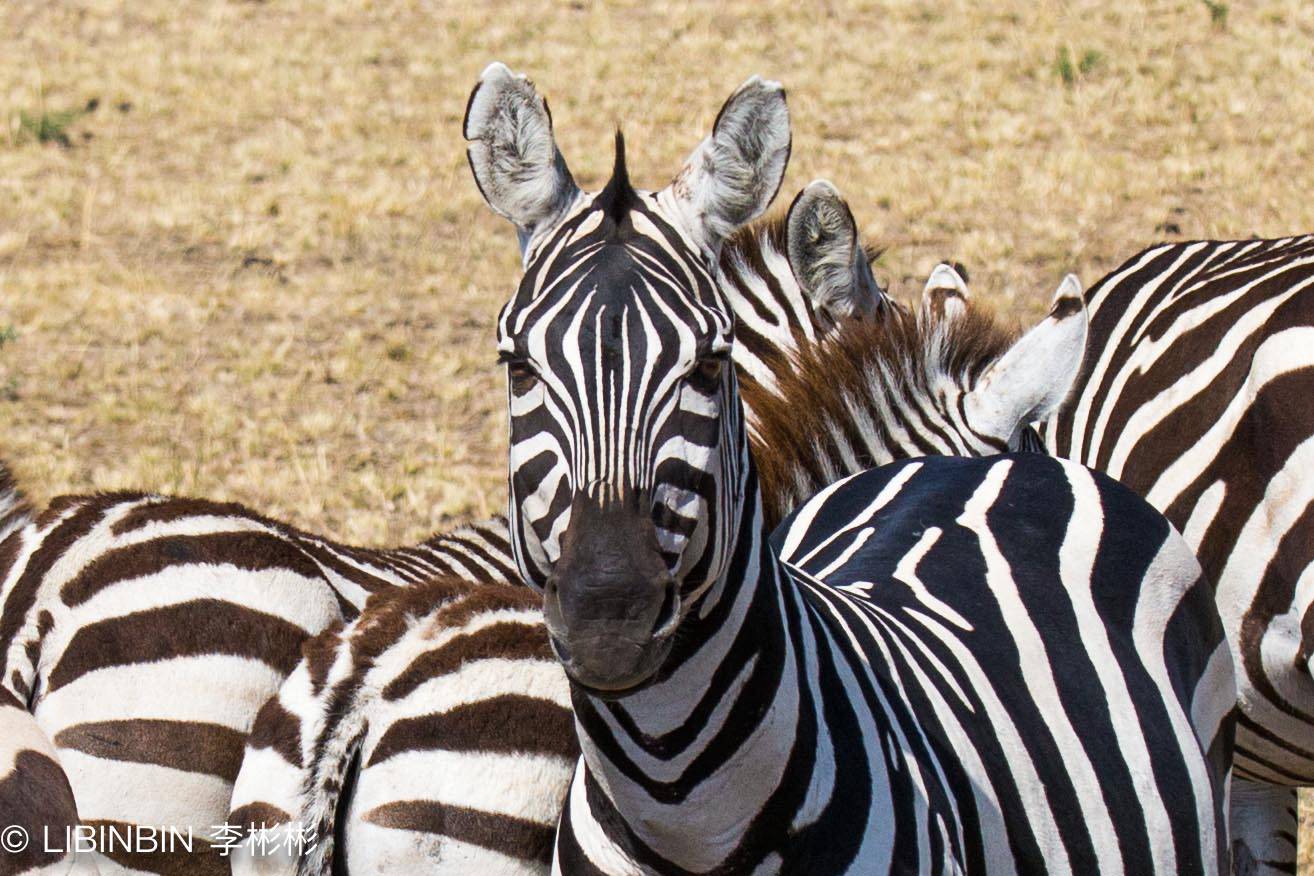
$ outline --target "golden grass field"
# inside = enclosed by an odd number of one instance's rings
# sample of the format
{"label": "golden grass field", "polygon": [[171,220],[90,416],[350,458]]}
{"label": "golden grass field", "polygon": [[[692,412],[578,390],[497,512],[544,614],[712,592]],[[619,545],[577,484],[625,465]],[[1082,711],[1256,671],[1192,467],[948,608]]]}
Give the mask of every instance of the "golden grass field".
{"label": "golden grass field", "polygon": [[887,250],[876,271],[900,297],[914,296],[933,263],[949,255],[971,268],[974,289],[1020,320],[1038,315],[1063,273],[1074,269],[1089,283],[1146,244],[1163,238],[1269,236],[1314,230],[1314,7],[1304,0],[1112,2],[899,2],[545,3],[491,2],[4,0],[0,8],[0,325],[18,335],[0,351],[0,451],[39,501],[64,492],[133,487],[230,499],[342,539],[372,543],[414,540],[453,519],[499,512],[504,501],[504,397],[491,343],[493,318],[518,276],[513,230],[484,207],[466,168],[460,124],[467,94],[484,65],[495,58],[532,75],[551,102],[560,144],[581,184],[598,185],[611,167],[611,131],[624,126],[636,183],[662,186],[709,127],[724,97],[752,72],[785,82],[795,125],[794,158],[781,202],[814,177],[830,177],[850,198],[861,227]]}

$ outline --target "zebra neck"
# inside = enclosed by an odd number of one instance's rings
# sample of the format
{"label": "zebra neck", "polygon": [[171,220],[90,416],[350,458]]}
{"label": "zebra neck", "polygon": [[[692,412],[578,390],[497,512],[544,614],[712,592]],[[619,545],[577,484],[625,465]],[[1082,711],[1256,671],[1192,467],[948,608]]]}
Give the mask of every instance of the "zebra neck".
{"label": "zebra neck", "polygon": [[650,687],[616,701],[605,701],[577,687],[573,692],[577,726],[586,765],[584,790],[591,816],[586,827],[575,822],[581,844],[620,853],[636,861],[663,861],[662,868],[705,873],[729,861],[755,858],[754,850],[776,844],[795,822],[812,783],[812,757],[796,758],[796,751],[815,752],[818,714],[805,706],[799,678],[806,661],[795,640],[808,622],[801,616],[799,594],[768,543],[754,477],[748,496],[752,510],[741,523],[735,555],[724,578],[708,594],[707,612],[687,618],[667,672]]}

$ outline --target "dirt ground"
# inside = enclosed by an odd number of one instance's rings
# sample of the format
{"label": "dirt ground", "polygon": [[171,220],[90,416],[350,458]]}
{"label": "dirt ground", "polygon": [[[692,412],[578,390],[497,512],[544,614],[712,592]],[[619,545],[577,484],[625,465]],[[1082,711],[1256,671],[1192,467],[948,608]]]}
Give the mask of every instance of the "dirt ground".
{"label": "dirt ground", "polygon": [[132,487],[230,499],[353,542],[412,541],[456,518],[494,514],[504,503],[505,403],[491,343],[492,319],[517,277],[514,232],[483,206],[466,167],[459,125],[468,92],[483,66],[496,58],[532,75],[551,102],[561,146],[581,184],[598,185],[611,165],[610,132],[623,125],[637,183],[661,186],[707,130],[726,94],[753,72],[785,82],[795,125],[794,156],[782,201],[816,176],[830,177],[850,198],[863,231],[888,248],[877,269],[898,296],[913,296],[933,263],[949,255],[970,267],[974,288],[1018,320],[1037,316],[1063,273],[1074,269],[1089,283],[1146,244],[1165,238],[1274,236],[1314,230],[1314,5],[1307,2],[894,2],[550,3],[490,2],[5,0],[0,11],[0,331],[0,452],[40,501],[63,492]]}

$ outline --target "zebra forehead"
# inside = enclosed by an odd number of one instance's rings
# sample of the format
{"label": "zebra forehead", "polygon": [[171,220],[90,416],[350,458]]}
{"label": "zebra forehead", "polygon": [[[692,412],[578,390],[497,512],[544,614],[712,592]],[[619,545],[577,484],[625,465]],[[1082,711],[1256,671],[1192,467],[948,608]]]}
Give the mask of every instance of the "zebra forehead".
{"label": "zebra forehead", "polygon": [[727,303],[708,275],[686,274],[636,251],[632,244],[610,244],[595,248],[585,263],[577,263],[552,281],[535,288],[523,287],[507,308],[499,325],[502,335],[500,346],[504,349],[518,348],[532,335],[540,336],[529,347],[542,343],[555,346],[565,341],[590,345],[596,342],[608,348],[639,345],[654,349],[678,338],[680,344],[690,343],[704,352],[723,352],[730,342],[734,319]]}

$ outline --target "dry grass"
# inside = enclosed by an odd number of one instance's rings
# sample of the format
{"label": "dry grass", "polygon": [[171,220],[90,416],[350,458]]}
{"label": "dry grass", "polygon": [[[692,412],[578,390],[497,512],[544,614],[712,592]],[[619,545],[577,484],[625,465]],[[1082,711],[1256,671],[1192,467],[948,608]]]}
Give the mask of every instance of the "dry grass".
{"label": "dry grass", "polygon": [[1139,4],[1076,2],[723,3],[565,4],[276,0],[177,4],[176,0],[6,0],[0,8],[0,331],[12,324],[19,338],[0,352],[0,446],[35,496],[128,486],[236,499],[311,528],[366,542],[414,540],[454,516],[489,514],[502,506],[504,434],[500,377],[492,365],[490,325],[518,270],[512,231],[483,208],[465,165],[459,127],[468,88],[492,58],[532,73],[551,100],[563,148],[581,182],[597,183],[609,168],[611,128],[624,124],[638,181],[660,185],[709,126],[724,95],[754,71],[787,83],[797,132],[788,192],[823,174],[849,194],[864,230],[890,247],[879,272],[906,295],[939,257],[952,255],[972,268],[974,284],[1021,317],[1037,313],[1062,272],[1076,268],[1089,282],[1146,243],[1165,237],[1276,235],[1314,229],[1313,7],[1302,0],[1225,5],[1188,0]]}

